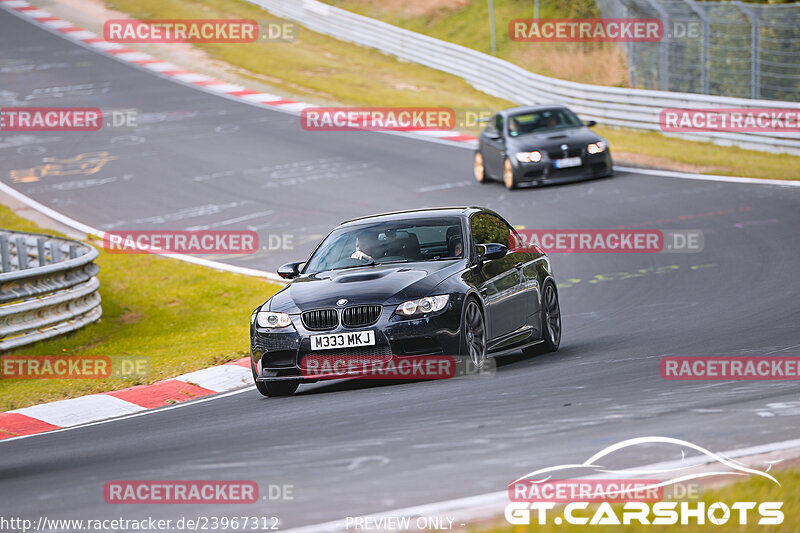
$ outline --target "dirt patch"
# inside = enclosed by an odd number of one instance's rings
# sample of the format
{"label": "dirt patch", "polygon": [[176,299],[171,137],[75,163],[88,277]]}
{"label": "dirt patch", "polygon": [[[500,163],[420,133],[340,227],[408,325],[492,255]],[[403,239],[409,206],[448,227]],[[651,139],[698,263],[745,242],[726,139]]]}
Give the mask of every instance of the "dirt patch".
{"label": "dirt patch", "polygon": [[119,317],[118,321],[123,324],[130,324],[137,323],[141,321],[144,315],[136,311],[128,310],[123,314]]}

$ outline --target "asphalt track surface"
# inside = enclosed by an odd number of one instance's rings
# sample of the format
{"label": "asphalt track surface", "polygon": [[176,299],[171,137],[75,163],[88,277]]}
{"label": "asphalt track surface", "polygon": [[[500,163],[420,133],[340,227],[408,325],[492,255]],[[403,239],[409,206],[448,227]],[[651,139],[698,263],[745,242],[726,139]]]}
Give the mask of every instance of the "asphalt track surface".
{"label": "asphalt track surface", "polygon": [[[702,229],[706,248],[695,254],[562,254],[551,257],[560,287],[564,336],[559,353],[503,359],[494,378],[396,384],[343,382],[302,387],[293,398],[267,399],[252,391],[104,424],[0,443],[0,491],[4,516],[80,518],[277,515],[283,528],[500,490],[510,481],[536,468],[582,461],[607,445],[625,438],[659,435],[682,438],[716,451],[797,438],[799,408],[797,382],[666,382],[659,377],[658,362],[663,355],[795,355],[799,352],[800,192],[799,188],[700,181],[622,173],[611,179],[509,192],[499,184],[479,185],[471,180],[471,155],[467,150],[388,134],[303,131],[296,116],[257,108],[190,89],[97,54],[0,11],[0,105],[136,108],[144,125],[132,132],[10,134],[0,136],[1,179],[40,202],[82,222],[101,229],[256,229],[264,241],[270,233],[295,235],[295,249],[222,259],[234,264],[273,271],[283,260],[304,259],[315,241],[339,221],[376,212],[430,206],[482,204],[527,227]],[[244,479],[257,481],[264,495],[269,484],[293,484],[295,500],[240,506],[108,505],[102,497],[105,481],[129,479]],[[9,171],[90,152],[107,152],[114,157],[92,176],[45,176],[35,183],[12,183]],[[640,449],[641,465],[662,458]]]}

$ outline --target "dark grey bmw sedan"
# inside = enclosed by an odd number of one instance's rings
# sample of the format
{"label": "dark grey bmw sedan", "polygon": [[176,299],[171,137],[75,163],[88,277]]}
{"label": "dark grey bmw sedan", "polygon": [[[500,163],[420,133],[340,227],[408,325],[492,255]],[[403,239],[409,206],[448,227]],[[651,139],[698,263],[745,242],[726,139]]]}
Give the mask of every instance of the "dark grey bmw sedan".
{"label": "dark grey bmw sedan", "polygon": [[500,180],[511,190],[523,183],[538,184],[572,181],[611,176],[613,172],[613,165],[608,142],[588,129],[595,125],[594,120],[584,123],[568,107],[551,105],[518,107],[501,111],[492,117],[478,139],[479,145],[474,154],[474,178],[482,184],[492,180]]}

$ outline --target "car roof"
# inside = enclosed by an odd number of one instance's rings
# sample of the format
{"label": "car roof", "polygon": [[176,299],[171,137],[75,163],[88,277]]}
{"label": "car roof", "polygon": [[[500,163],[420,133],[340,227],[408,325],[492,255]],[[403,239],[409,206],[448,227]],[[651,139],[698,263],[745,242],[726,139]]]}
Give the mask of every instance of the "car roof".
{"label": "car roof", "polygon": [[475,212],[484,211],[492,211],[485,208],[474,206],[469,207],[451,207],[429,208],[391,212],[360,217],[343,222],[339,226],[359,225],[365,222],[380,222],[401,221],[419,219],[441,216],[452,216],[467,217]]}
{"label": "car roof", "polygon": [[560,108],[564,108],[569,109],[567,105],[556,103],[551,103],[553,104],[548,104],[532,106],[520,106],[503,110],[498,113],[507,116],[535,112],[549,109]]}

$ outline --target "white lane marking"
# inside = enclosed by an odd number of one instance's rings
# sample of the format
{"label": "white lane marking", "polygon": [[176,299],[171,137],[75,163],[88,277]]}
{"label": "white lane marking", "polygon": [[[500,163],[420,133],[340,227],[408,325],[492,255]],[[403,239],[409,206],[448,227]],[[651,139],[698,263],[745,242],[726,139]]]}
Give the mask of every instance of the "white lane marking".
{"label": "white lane marking", "polygon": [[267,210],[246,215],[239,217],[205,225],[200,225],[185,228],[188,231],[206,230],[215,227],[233,224],[240,222],[274,214],[274,210]]}
{"label": "white lane marking", "polygon": [[35,437],[68,431],[110,423],[137,417],[150,415],[167,411],[174,409],[186,407],[247,392],[252,392],[253,387],[245,387],[241,389],[220,394],[213,395],[198,399],[169,406],[153,409],[148,409],[135,413],[97,421],[76,426],[66,427],[50,431],[28,435],[23,435],[2,440],[0,444],[11,441]]}
{"label": "white lane marking", "polygon": [[203,388],[217,392],[227,392],[248,383],[252,381],[252,369],[236,365],[225,364],[219,366],[203,369],[176,377],[172,379],[189,383],[195,384]]}
{"label": "white lane marking", "polygon": [[665,170],[643,169],[632,167],[619,166],[615,165],[615,170],[619,170],[625,172],[663,177],[723,182],[732,183],[763,184],[793,187],[800,187],[800,180],[782,180],[751,178],[704,174],[697,174]]}
{"label": "white lane marking", "polygon": [[387,464],[391,461],[388,457],[382,456],[363,456],[355,459],[347,466],[347,470],[351,471],[356,470],[366,463],[373,462],[378,462],[380,467]]}
{"label": "white lane marking", "polygon": [[133,413],[144,410],[145,408],[127,401],[111,396],[103,394],[95,394],[47,403],[10,411],[10,413],[18,413],[60,427],[71,427],[99,420]]}
{"label": "white lane marking", "polygon": [[[372,517],[376,518],[387,517],[412,517],[438,515],[445,513],[462,512],[470,515],[459,518],[471,520],[494,518],[501,516],[508,501],[508,491],[504,490],[475,496],[442,501],[368,515],[364,515],[360,518]],[[730,457],[744,457],[800,447],[800,438],[722,452],[718,454]],[[666,469],[689,465],[699,466],[711,463],[714,459],[705,455],[678,460],[661,462],[630,469],[617,471],[617,474],[644,469]],[[335,533],[347,531],[344,519],[327,522],[283,530],[283,533]],[[604,474],[583,477],[582,479],[598,478]]]}

